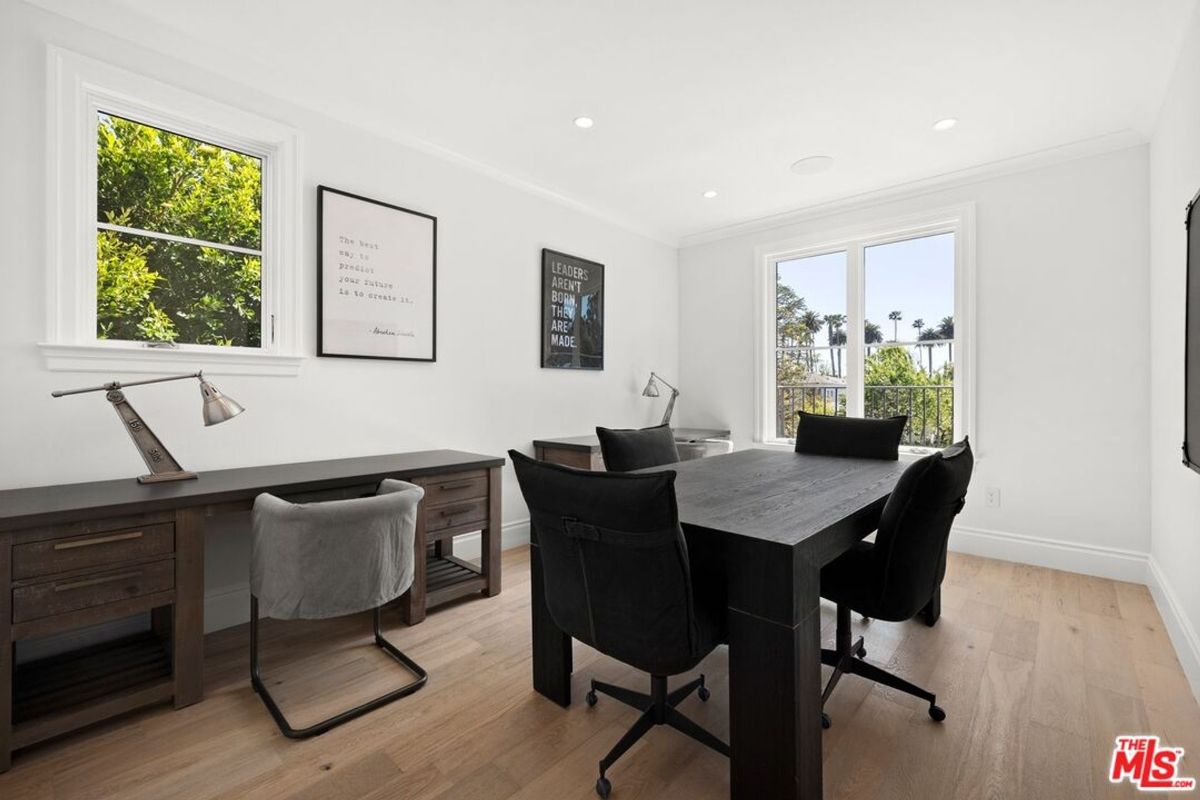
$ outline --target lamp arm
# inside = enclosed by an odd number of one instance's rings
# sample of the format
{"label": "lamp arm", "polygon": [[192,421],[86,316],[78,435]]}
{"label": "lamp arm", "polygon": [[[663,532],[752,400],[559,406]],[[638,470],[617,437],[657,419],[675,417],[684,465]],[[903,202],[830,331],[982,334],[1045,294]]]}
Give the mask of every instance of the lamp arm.
{"label": "lamp arm", "polygon": [[668,382],[655,372],[652,372],[651,375],[656,379],[672,390],[676,394],[678,393],[678,389],[674,386]]}
{"label": "lamp arm", "polygon": [[663,425],[669,425],[676,399],[679,395],[679,391],[671,386],[671,395],[668,403],[666,407],[662,422]]}
{"label": "lamp arm", "polygon": [[191,373],[129,382],[113,381],[105,385],[68,390],[60,390],[52,391],[52,397],[58,397],[100,391],[109,391],[118,390],[125,387],[142,385],[202,377],[202,372]]}

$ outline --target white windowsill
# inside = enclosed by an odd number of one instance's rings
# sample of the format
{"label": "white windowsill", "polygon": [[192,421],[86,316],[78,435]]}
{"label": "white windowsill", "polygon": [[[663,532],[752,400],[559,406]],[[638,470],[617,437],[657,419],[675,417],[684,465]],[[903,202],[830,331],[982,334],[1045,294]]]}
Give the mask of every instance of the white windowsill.
{"label": "white windowsill", "polygon": [[100,372],[116,374],[185,372],[202,370],[217,375],[251,375],[281,377],[293,377],[299,374],[305,357],[240,351],[219,352],[214,350],[162,349],[137,346],[39,343],[38,347],[43,355],[46,368],[51,371]]}
{"label": "white windowsill", "polygon": [[[903,461],[913,461],[937,451],[939,448],[920,448],[908,446],[902,446],[899,450],[899,459]],[[794,443],[784,440],[755,441],[752,446],[757,448],[784,451],[794,451]],[[974,460],[979,461],[978,454]]]}

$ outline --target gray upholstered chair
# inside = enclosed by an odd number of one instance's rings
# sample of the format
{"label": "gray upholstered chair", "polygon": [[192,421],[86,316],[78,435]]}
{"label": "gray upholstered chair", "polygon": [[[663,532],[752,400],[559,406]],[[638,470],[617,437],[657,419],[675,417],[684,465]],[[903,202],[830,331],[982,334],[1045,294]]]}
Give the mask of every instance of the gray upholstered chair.
{"label": "gray upholstered chair", "polygon": [[[267,493],[257,496],[252,514],[251,601],[251,683],[285,736],[297,739],[315,736],[420,689],[428,679],[425,671],[381,635],[380,607],[406,592],[413,582],[415,558],[414,545],[416,514],[425,490],[415,485],[391,479],[382,481],[376,495],[353,499],[295,505]],[[259,668],[258,635],[259,614],[277,619],[324,619],[357,613],[373,609],[374,643],[416,676],[413,681],[381,697],[300,730],[292,727],[264,685]]]}

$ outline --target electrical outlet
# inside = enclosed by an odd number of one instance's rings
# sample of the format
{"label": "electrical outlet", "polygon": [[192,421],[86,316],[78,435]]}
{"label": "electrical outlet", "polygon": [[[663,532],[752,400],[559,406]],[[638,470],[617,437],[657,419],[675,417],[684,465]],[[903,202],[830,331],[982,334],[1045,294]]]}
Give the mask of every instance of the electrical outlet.
{"label": "electrical outlet", "polygon": [[996,487],[987,487],[985,490],[985,506],[991,508],[999,508],[1001,504],[1000,488]]}

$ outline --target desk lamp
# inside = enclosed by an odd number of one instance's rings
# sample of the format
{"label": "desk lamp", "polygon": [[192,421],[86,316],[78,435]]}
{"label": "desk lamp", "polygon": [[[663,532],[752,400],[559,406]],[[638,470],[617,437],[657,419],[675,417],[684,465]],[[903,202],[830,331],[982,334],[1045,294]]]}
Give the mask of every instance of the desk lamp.
{"label": "desk lamp", "polygon": [[235,401],[225,396],[203,377],[201,372],[122,383],[115,381],[99,386],[78,389],[54,391],[50,394],[55,397],[101,391],[106,391],[106,398],[113,406],[151,472],[139,477],[139,483],[152,483],[198,478],[196,473],[183,470],[179,464],[127,400],[122,389],[126,387],[194,378],[198,379],[203,400],[203,416],[205,426],[215,425],[237,416],[245,409]]}
{"label": "desk lamp", "polygon": [[652,371],[649,380],[642,393],[644,397],[656,398],[661,396],[656,382],[661,381],[665,386],[671,390],[671,395],[662,420],[662,425],[669,425],[676,399],[679,395],[679,390],[667,382]]}

